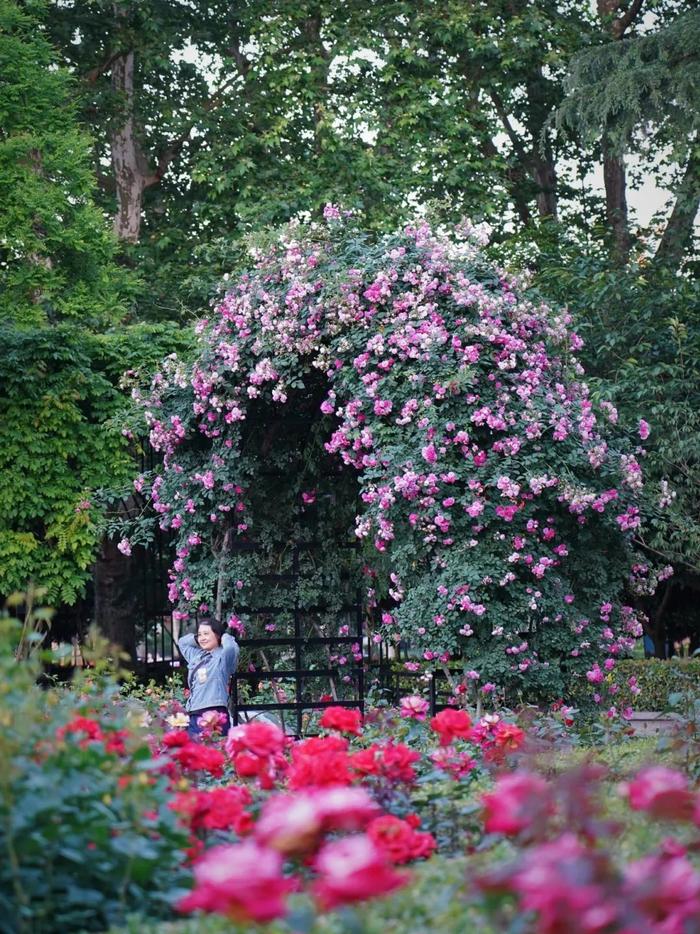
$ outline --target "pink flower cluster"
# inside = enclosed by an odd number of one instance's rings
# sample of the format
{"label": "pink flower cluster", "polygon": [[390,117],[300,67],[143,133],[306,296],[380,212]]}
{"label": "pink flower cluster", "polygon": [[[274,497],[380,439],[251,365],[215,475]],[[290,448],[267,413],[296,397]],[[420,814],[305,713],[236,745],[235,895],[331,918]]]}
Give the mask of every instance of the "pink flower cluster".
{"label": "pink flower cluster", "polygon": [[[562,637],[570,635],[570,659],[591,660],[620,643],[599,638],[600,623],[586,594],[593,573],[622,627],[617,601],[631,564],[630,541],[641,525],[638,497],[643,481],[637,446],[632,447],[613,426],[618,416],[610,403],[594,404],[572,352],[582,345],[567,316],[531,299],[523,283],[497,269],[481,274],[472,249],[465,254],[457,238],[438,236],[425,225],[410,227],[389,241],[381,261],[368,255],[367,268],[338,268],[349,232],[341,211],[331,204],[325,211],[327,226],[308,239],[286,236],[258,258],[252,272],[241,277],[199,329],[200,355],[190,369],[169,358],[143,403],[153,446],[164,454],[163,473],[138,480],[165,528],[175,530],[178,546],[168,591],[180,620],[188,617],[200,602],[214,603],[207,550],[226,536],[251,540],[249,478],[260,472],[261,460],[241,440],[250,405],[285,406],[304,372],[325,374],[327,392],[318,400],[319,416],[329,422],[326,450],[357,472],[360,490],[356,534],[370,549],[386,555],[397,605],[382,635],[390,639],[410,638],[428,665],[448,661],[457,648],[467,650],[487,679],[491,669],[513,686],[526,678],[545,682],[559,662]],[[543,631],[539,646],[514,655],[524,614]],[[242,590],[227,593],[228,604],[243,603],[250,581],[242,580]],[[588,542],[598,540],[607,560],[596,563]],[[545,634],[557,630],[556,645],[550,653]],[[306,507],[316,502],[314,491],[300,494]]]}
{"label": "pink flower cluster", "polygon": [[[322,911],[379,896],[405,885],[411,876],[396,870],[395,866],[430,857],[437,847],[432,834],[419,830],[420,820],[414,815],[403,818],[384,813],[367,789],[350,783],[354,781],[412,783],[416,777],[413,765],[421,756],[399,743],[374,744],[351,755],[343,732],[354,736],[361,731],[359,713],[339,707],[327,707],[320,721],[331,734],[293,743],[273,724],[253,722],[233,729],[226,742],[226,751],[240,779],[254,779],[260,788],[274,791],[265,800],[255,822],[246,809],[253,799],[245,785],[179,793],[172,805],[195,834],[193,845],[195,888],[177,904],[182,912],[202,911],[221,914],[240,921],[266,922],[286,914],[286,895],[306,886]],[[202,843],[196,831],[231,828],[245,839],[201,852]],[[185,735],[167,734],[164,745],[182,767],[180,751],[189,747]],[[202,755],[221,752],[203,745]]]}
{"label": "pink flower cluster", "polygon": [[[612,826],[600,818],[595,797],[597,784],[603,776],[599,768],[589,765],[551,782],[529,772],[516,772],[499,778],[493,791],[483,796],[486,832],[512,836],[520,850],[516,861],[480,876],[476,887],[492,900],[500,895],[517,897],[519,910],[535,914],[534,930],[541,934],[602,934],[687,934],[700,926],[700,874],[688,858],[688,849],[678,841],[668,837],[657,850],[623,866],[616,865],[605,843]],[[643,770],[621,788],[632,807],[656,818],[700,825],[700,793],[691,791],[686,775],[658,765]]]}

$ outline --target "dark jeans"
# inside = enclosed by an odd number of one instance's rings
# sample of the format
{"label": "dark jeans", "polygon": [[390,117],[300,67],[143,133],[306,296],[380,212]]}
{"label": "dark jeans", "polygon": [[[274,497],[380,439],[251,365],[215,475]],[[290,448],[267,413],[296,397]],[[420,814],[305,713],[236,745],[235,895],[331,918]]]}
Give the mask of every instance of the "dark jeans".
{"label": "dark jeans", "polygon": [[188,731],[191,737],[196,738],[200,735],[202,731],[198,723],[199,718],[205,713],[209,711],[216,711],[226,714],[226,722],[220,730],[221,735],[226,736],[229,731],[231,723],[229,711],[225,706],[217,706],[215,707],[205,708],[195,711],[189,713],[190,721]]}

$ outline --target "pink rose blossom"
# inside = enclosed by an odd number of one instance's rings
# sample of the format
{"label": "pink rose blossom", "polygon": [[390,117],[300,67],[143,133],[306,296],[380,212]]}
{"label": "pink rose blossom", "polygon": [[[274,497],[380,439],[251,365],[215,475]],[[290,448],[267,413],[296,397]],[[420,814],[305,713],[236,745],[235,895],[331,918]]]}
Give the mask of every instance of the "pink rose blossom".
{"label": "pink rose blossom", "polygon": [[314,894],[324,910],[386,894],[403,886],[409,881],[409,876],[395,871],[382,851],[364,833],[325,843],[315,860],[314,865],[319,877],[313,886]]}
{"label": "pink rose blossom", "polygon": [[428,701],[418,695],[403,696],[400,700],[400,712],[402,717],[411,718],[418,720],[425,720],[429,707]]}

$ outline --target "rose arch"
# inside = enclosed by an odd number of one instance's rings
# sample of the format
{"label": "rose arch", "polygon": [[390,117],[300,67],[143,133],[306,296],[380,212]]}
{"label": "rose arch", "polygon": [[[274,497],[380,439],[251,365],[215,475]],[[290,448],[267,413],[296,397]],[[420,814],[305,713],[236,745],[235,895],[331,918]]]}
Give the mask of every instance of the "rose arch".
{"label": "rose arch", "polygon": [[638,499],[642,484],[639,439],[624,436],[611,403],[593,399],[575,355],[581,344],[565,312],[552,310],[530,291],[525,280],[497,268],[483,257],[479,231],[466,224],[444,233],[419,225],[377,240],[364,235],[336,208],[328,205],[323,224],[288,229],[253,252],[251,271],[237,280],[198,327],[196,357],[188,362],[169,357],[142,401],[153,446],[164,454],[162,469],[135,482],[150,499],[161,525],[176,536],[176,559],[170,573],[170,596],[183,622],[199,611],[218,612],[236,628],[249,624],[236,610],[246,604],[261,570],[260,545],[299,533],[300,523],[316,515],[314,535],[328,542],[318,582],[325,587],[340,561],[334,547],[338,531],[354,535],[379,638],[411,645],[413,667],[436,667],[458,658],[472,684],[487,693],[493,686],[539,698],[562,696],[569,681],[613,662],[630,648],[642,627],[623,597],[631,575],[649,573],[635,558],[631,538],[640,521]]}

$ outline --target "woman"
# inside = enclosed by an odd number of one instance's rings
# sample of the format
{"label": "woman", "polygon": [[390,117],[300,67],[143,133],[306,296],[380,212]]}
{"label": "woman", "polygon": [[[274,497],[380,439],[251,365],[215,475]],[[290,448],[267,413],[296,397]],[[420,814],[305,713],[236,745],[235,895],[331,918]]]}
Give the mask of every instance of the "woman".
{"label": "woman", "polygon": [[231,676],[236,670],[239,653],[239,647],[233,636],[225,632],[222,624],[214,620],[199,622],[196,635],[192,633],[182,636],[177,644],[188,666],[188,677],[189,697],[185,706],[190,718],[189,733],[193,736],[200,734],[199,717],[210,711],[216,711],[226,716],[221,732],[226,736],[230,726],[228,707],[229,685]]}

